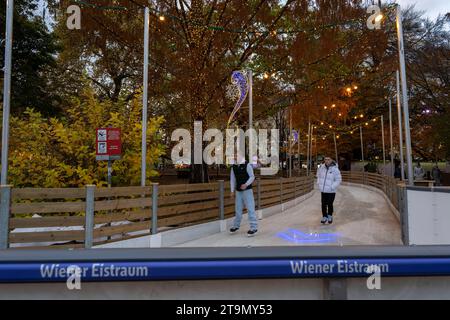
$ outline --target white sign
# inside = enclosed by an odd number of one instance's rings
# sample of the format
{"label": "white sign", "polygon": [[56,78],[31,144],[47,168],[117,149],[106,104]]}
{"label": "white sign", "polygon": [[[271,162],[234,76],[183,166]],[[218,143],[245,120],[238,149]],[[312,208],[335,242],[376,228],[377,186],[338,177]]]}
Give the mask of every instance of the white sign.
{"label": "white sign", "polygon": [[97,131],[97,141],[107,141],[107,130],[104,130],[102,129]]}
{"label": "white sign", "polygon": [[98,153],[101,154],[106,154],[107,152],[107,143],[105,142],[99,142],[98,145]]}

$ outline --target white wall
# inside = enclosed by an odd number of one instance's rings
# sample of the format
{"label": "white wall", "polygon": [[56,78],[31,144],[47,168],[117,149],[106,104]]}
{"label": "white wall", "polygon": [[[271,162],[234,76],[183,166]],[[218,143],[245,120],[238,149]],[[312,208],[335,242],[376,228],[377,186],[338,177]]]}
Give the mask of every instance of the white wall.
{"label": "white wall", "polygon": [[[163,299],[186,300],[184,299],[201,300],[217,299],[228,300],[280,300],[289,299],[316,300],[333,298],[327,293],[330,280],[322,279],[268,279],[248,280],[215,280],[193,281],[153,281],[82,283],[81,290],[69,291],[64,283],[8,284],[0,284],[0,300],[19,299],[49,299],[53,300],[74,299]],[[342,297],[335,297],[339,299],[361,300],[392,299],[439,299],[450,300],[450,277],[400,277],[393,278],[387,277],[381,279],[381,290],[367,290],[367,278],[355,278],[341,279],[343,286]]]}
{"label": "white wall", "polygon": [[432,188],[433,191],[427,191],[407,190],[407,213],[409,240],[409,245],[436,245],[441,244],[450,245],[450,192],[439,191]]}

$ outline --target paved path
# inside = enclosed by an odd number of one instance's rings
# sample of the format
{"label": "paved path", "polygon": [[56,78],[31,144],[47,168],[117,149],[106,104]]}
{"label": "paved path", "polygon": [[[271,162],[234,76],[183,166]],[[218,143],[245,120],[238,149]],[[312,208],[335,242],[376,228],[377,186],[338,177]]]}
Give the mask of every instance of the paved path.
{"label": "paved path", "polygon": [[240,246],[271,246],[304,245],[401,245],[400,224],[390,209],[384,198],[379,194],[362,188],[346,186],[341,186],[336,194],[334,223],[330,225],[321,225],[320,193],[316,190],[313,196],[297,206],[259,221],[259,231],[256,237],[249,238],[245,235],[249,224],[243,219],[242,226],[238,233],[231,235],[225,232],[184,243],[180,247],[198,247],[225,246],[229,247]]}

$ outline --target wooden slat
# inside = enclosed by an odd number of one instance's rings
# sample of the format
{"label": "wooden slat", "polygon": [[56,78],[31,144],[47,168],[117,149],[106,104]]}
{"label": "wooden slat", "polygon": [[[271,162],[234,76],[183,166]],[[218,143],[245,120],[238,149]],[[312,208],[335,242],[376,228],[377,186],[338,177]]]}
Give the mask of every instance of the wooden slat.
{"label": "wooden slat", "polygon": [[31,218],[12,218],[10,221],[10,228],[32,228],[51,227],[74,226],[85,226],[85,217],[77,217],[63,216],[61,217],[53,217]]}
{"label": "wooden slat", "polygon": [[22,214],[33,213],[37,214],[54,213],[82,212],[86,211],[85,210],[85,201],[81,201],[77,202],[53,202],[31,203],[15,203],[11,205],[11,214]]}
{"label": "wooden slat", "polygon": [[261,194],[261,199],[265,199],[274,197],[278,197],[279,198],[281,194],[280,193],[279,191],[274,191],[276,192],[262,193]]}
{"label": "wooden slat", "polygon": [[280,185],[275,185],[273,186],[268,186],[270,187],[265,186],[261,188],[261,192],[267,192],[279,190],[278,191],[280,190]]}
{"label": "wooden slat", "polygon": [[218,208],[219,202],[217,198],[217,200],[207,201],[203,201],[198,203],[184,204],[158,208],[158,217],[162,217],[166,216],[184,214],[190,212],[196,211],[216,208],[218,212]]}
{"label": "wooden slat", "polygon": [[115,210],[135,208],[144,207],[151,207],[152,203],[152,198],[137,198],[135,199],[119,199],[109,200],[95,201],[94,208],[95,206],[95,211],[110,210]]}
{"label": "wooden slat", "polygon": [[214,192],[206,192],[190,194],[185,194],[166,196],[161,196],[158,200],[158,204],[161,205],[176,204],[181,203],[198,201],[214,199],[218,199],[218,195],[219,196],[217,191],[212,191]]}
{"label": "wooden slat", "polygon": [[271,179],[269,180],[261,180],[261,186],[280,185],[278,184],[280,184],[280,180],[278,179]]}
{"label": "wooden slat", "polygon": [[22,247],[24,246],[18,247],[12,247],[7,250],[57,250],[78,249],[83,249],[85,244],[81,243],[72,243],[70,244],[57,244],[49,246],[28,246]]}
{"label": "wooden slat", "polygon": [[68,199],[85,198],[86,192],[85,188],[19,188],[13,188],[11,191],[11,196],[13,200],[26,199],[32,200],[35,199]]}
{"label": "wooden slat", "polygon": [[94,229],[94,238],[99,238],[104,237],[125,233],[138,231],[145,230],[149,230],[151,225],[149,221],[146,221],[142,222],[138,222],[134,223],[115,226],[111,226],[98,228]]}
{"label": "wooden slat", "polygon": [[218,183],[211,183],[207,184],[193,184],[171,185],[167,185],[159,186],[159,191],[158,189],[159,194],[176,193],[183,193],[197,191],[211,191],[218,190]]}
{"label": "wooden slat", "polygon": [[41,242],[72,241],[74,240],[83,241],[85,236],[84,230],[74,231],[60,231],[38,232],[28,232],[14,233],[10,233],[10,239],[9,237],[11,243],[26,243]]}
{"label": "wooden slat", "polygon": [[144,219],[151,219],[151,211],[149,210],[139,210],[135,211],[122,213],[115,213],[100,215],[96,215],[95,218],[95,223],[98,224],[109,223],[121,221],[130,221]]}
{"label": "wooden slat", "polygon": [[124,187],[102,188],[96,188],[95,192],[95,196],[96,198],[103,197],[119,197],[136,196],[140,196],[144,195],[148,197],[152,194],[152,187],[147,187],[134,186],[130,187]]}
{"label": "wooden slat", "polygon": [[172,217],[164,218],[160,220],[158,220],[158,226],[164,226],[177,225],[186,223],[190,223],[207,219],[219,218],[219,215],[217,210],[208,210],[210,211],[199,212],[190,214],[186,214]]}

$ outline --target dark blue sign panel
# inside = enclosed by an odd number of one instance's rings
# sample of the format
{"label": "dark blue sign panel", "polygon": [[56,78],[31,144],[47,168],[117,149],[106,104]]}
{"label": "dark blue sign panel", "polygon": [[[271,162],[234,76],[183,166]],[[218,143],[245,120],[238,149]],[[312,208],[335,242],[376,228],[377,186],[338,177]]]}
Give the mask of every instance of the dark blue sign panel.
{"label": "dark blue sign panel", "polygon": [[29,282],[66,282],[71,276],[76,275],[83,281],[124,281],[157,280],[210,279],[278,278],[310,278],[333,277],[367,277],[378,271],[381,276],[439,276],[450,275],[450,258],[423,258],[403,259],[324,259],[292,260],[282,259],[276,260],[228,260],[206,261],[179,261],[105,262],[91,263],[87,262],[74,264],[64,263],[0,263],[0,283]]}

